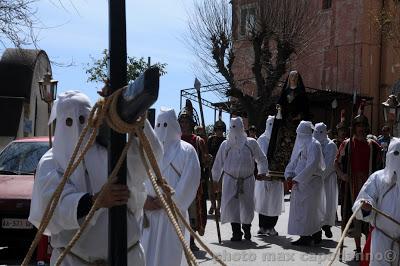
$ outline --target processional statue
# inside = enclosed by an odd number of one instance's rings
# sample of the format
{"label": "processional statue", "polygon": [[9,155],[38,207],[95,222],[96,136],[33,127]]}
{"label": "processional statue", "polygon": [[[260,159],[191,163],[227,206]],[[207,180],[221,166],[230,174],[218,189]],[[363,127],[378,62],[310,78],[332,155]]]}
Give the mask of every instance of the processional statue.
{"label": "processional statue", "polygon": [[298,71],[291,71],[283,86],[281,94],[276,107],[277,109],[277,114],[274,121],[270,143],[267,156],[269,164],[269,169],[272,174],[277,173],[283,173],[287,164],[288,164],[294,145],[296,137],[296,129],[301,120],[310,120],[308,100],[302,78]]}

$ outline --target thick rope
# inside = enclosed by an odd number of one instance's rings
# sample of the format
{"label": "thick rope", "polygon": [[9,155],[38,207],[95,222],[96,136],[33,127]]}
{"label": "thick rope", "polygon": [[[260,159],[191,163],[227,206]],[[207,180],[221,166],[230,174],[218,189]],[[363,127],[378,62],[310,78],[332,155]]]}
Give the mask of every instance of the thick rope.
{"label": "thick rope", "polygon": [[371,205],[372,210],[373,210],[384,217],[391,221],[399,226],[400,226],[400,222],[396,220],[387,214]]}
{"label": "thick rope", "polygon": [[149,178],[151,182],[155,192],[161,203],[177,234],[178,238],[181,243],[184,250],[187,261],[189,265],[197,265],[196,259],[190,248],[185,240],[184,236],[176,218],[159,187],[160,181],[159,183],[151,172],[150,167],[147,162],[147,160],[145,156],[144,151],[146,151],[149,161],[152,166],[153,170],[155,173],[157,178],[160,180],[161,176],[160,177],[161,172],[158,166],[154,168],[154,162],[156,162],[156,159],[149,142],[147,138],[142,131],[137,132],[141,145],[142,149],[140,149],[142,160]]}
{"label": "thick rope", "polygon": [[[168,193],[168,187],[164,188],[161,184],[161,186],[164,191],[168,201],[170,202],[170,206],[167,206],[170,208],[176,213],[183,224],[190,233],[199,243],[216,261],[222,265],[226,265],[222,260],[211,251],[201,239],[192,229],[175,203],[172,198],[172,195]],[[138,136],[143,146],[142,147],[146,152],[148,156],[150,162],[158,180],[164,180],[162,177],[161,172],[149,142],[147,138],[143,133],[144,132],[139,132]],[[159,187],[157,186],[155,178],[152,175],[147,162],[143,162],[158,197],[157,189],[159,191]],[[144,152],[142,150],[142,157],[144,156]],[[159,183],[163,184],[166,183],[165,181]],[[162,194],[160,195],[164,198]],[[160,196],[161,202],[162,200]],[[142,160],[145,161],[145,159]]]}
{"label": "thick rope", "polygon": [[[60,183],[57,187],[47,205],[37,232],[34,239],[31,244],[30,248],[27,253],[21,265],[22,266],[27,266],[30,261],[34,251],[41,238],[51,219],[53,215],[61,195],[64,187],[69,177],[78,166],[83,159],[85,154],[90,147],[94,142],[97,132],[98,124],[101,119],[96,119],[94,118],[97,112],[101,114],[102,108],[100,105],[96,104],[93,108],[89,116],[89,120],[94,124],[88,123],[82,131],[78,141],[75,146],[74,151],[71,157]],[[94,126],[93,132],[91,133],[88,141],[83,150],[80,154],[76,162],[75,160],[85,137],[91,126]]]}
{"label": "thick rope", "polygon": [[65,257],[70,251],[79,239],[89,224],[95,213],[99,208],[98,203],[99,205],[100,200],[104,197],[107,186],[108,188],[112,184],[113,180],[116,176],[126,156],[128,150],[133,138],[134,137],[130,136],[128,141],[123,150],[119,158],[115,167],[109,177],[106,183],[99,192],[99,193],[84,221],[77,232],[75,233],[73,237],[60,255],[55,264],[57,266],[61,265],[62,262]]}
{"label": "thick rope", "polygon": [[[183,247],[185,256],[189,265],[198,265],[194,256],[184,238],[183,231],[178,223],[178,217],[189,231],[206,251],[222,265],[225,265],[201,240],[191,228],[174,202],[172,198],[174,191],[161,176],[161,172],[150,144],[143,131],[144,119],[138,120],[132,124],[124,122],[119,116],[117,112],[117,106],[118,98],[122,92],[121,88],[105,100],[99,100],[93,108],[89,116],[88,122],[82,131],[61,181],[54,192],[46,208],[40,225],[30,248],[21,265],[28,265],[31,259],[33,253],[43,233],[47,227],[53,215],[68,178],[79,165],[83,159],[85,154],[94,143],[98,130],[104,119],[112,129],[121,134],[130,133],[128,142],[125,146],[115,166],[106,183],[100,191],[92,207],[80,228],[75,234],[57,260],[56,265],[60,265],[65,257],[70,251],[79,239],[98,209],[98,204],[103,197],[107,187],[109,186],[121,167],[133,138],[135,132],[141,141],[141,147],[140,151],[147,171],[152,184],[174,228]],[[89,128],[93,128],[88,141],[75,161],[83,141],[89,130]],[[144,154],[145,150],[153,170],[155,172],[157,179],[152,174]],[[166,196],[161,193],[159,186],[161,186]]]}
{"label": "thick rope", "polygon": [[[361,203],[368,203],[364,201],[362,201],[358,208],[355,210],[347,223],[345,228],[343,232],[339,242],[335,250],[334,256],[333,257],[329,263],[328,266],[331,266],[336,258],[338,254],[340,248],[346,236],[351,224],[355,217],[357,212],[361,209],[363,204]],[[371,205],[372,210],[386,218],[396,224],[400,226],[400,222],[396,220],[387,214],[383,212],[375,207]]]}
{"label": "thick rope", "polygon": [[343,231],[340,239],[337,245],[335,250],[334,255],[328,264],[328,266],[331,266],[335,260],[339,252],[339,250],[341,246],[342,245],[345,238],[353,220],[354,220],[357,212],[361,209],[362,205],[362,203],[353,213],[349,219],[346,225],[344,230]]}
{"label": "thick rope", "polygon": [[[143,128],[143,123],[141,128],[132,128],[132,124],[127,123],[121,119],[117,112],[118,97],[122,92],[122,90],[119,90],[114,93],[115,97],[111,101],[110,107],[108,110],[108,115],[106,116],[106,120],[108,124],[111,128],[117,132],[121,133],[132,132],[136,133],[137,135],[144,134],[142,130]],[[190,248],[185,241],[182,231],[177,221],[176,214],[170,209],[168,205],[164,198],[164,202],[162,201],[163,206],[166,211],[169,218],[174,226],[176,232],[183,246],[185,256],[187,261],[189,265],[197,265],[195,257],[191,251]],[[147,161],[143,160],[143,163],[147,163]],[[172,191],[170,188],[169,192],[172,193]],[[150,149],[151,149],[150,143],[149,145]]]}
{"label": "thick rope", "polygon": [[[125,157],[130,144],[132,140],[132,134],[135,132],[142,132],[143,125],[144,119],[137,123],[129,124],[120,119],[116,111],[117,101],[118,97],[121,93],[121,89],[111,96],[111,100],[109,102],[111,106],[106,105],[104,108],[107,111],[106,120],[110,127],[117,132],[122,133],[130,133],[129,143],[125,146],[121,156],[111,175],[109,181],[117,174],[120,167]],[[58,259],[55,265],[60,265],[62,261],[79,239],[85,229],[94,215],[94,214],[98,208],[98,203],[101,198],[104,194],[105,188],[104,186],[103,188],[99,193],[99,195],[92,207],[89,213],[86,217],[84,222],[80,228],[76,233],[62,253]],[[188,261],[189,265],[196,265],[196,259],[192,253],[192,258],[188,252],[191,249],[187,246],[185,250],[185,255]],[[106,184],[109,185],[110,181]],[[176,217],[174,221],[177,221]],[[181,228],[178,226],[179,230]],[[184,237],[181,238],[184,240]]]}
{"label": "thick rope", "polygon": [[129,133],[129,137],[128,141],[124,147],[119,158],[106,183],[99,192],[99,193],[89,212],[86,216],[84,221],[78,230],[60,255],[56,262],[56,266],[60,265],[65,257],[70,251],[79,239],[83,233],[86,228],[89,224],[95,213],[99,208],[98,204],[104,196],[107,187],[109,187],[119,171],[126,157],[128,150],[133,139],[133,133],[137,131],[142,129],[145,119],[143,118],[137,121],[133,124],[128,124],[120,120],[115,117],[117,115],[116,111],[116,105],[118,97],[121,94],[122,88],[111,95],[108,100],[103,107],[105,116],[103,115],[99,120],[101,123],[104,117],[105,117],[108,124],[115,131],[119,133]]}
{"label": "thick rope", "polygon": [[219,263],[224,266],[226,266],[226,264],[221,260],[219,256],[218,256],[210,250],[208,246],[204,243],[198,235],[191,227],[181,213],[174,202],[172,202],[174,208],[178,210],[177,213],[181,221],[189,231],[190,233],[205,251],[212,256],[212,258],[216,260]]}

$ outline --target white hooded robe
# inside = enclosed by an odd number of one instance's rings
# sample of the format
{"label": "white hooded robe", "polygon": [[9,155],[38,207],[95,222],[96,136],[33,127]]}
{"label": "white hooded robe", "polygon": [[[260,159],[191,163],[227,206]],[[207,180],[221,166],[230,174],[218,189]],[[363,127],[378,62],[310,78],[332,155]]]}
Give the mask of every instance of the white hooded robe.
{"label": "white hooded robe", "polygon": [[324,187],[326,200],[325,215],[325,220],[324,225],[336,226],[335,225],[336,216],[338,204],[338,189],[337,176],[334,164],[336,156],[338,150],[336,145],[333,141],[328,138],[326,125],[323,123],[319,123],[315,125],[314,138],[318,140],[321,145],[325,163],[326,168],[323,172]]}
{"label": "white hooded robe", "polygon": [[296,142],[292,154],[291,159],[285,170],[285,178],[293,177],[293,181],[297,181],[297,185],[293,184],[291,195],[288,228],[288,234],[292,235],[309,236],[319,231],[323,225],[325,214],[325,196],[322,176],[325,166],[320,143],[312,137],[313,125],[308,121],[301,121],[297,129],[297,133]]}
{"label": "white hooded robe", "polygon": [[[361,189],[355,202],[353,208],[354,212],[362,203],[362,201],[366,201],[374,207],[382,211],[391,217],[400,222],[400,139],[393,138],[390,143],[387,154],[386,161],[386,165],[385,169],[376,172],[371,175]],[[356,213],[356,218],[368,222],[376,228],[372,231],[371,248],[370,265],[375,266],[385,266],[400,265],[400,243],[392,240],[395,239],[400,240],[400,226],[374,211],[363,213],[361,209],[360,211]]]}
{"label": "white hooded robe", "polygon": [[[161,114],[157,117],[155,129],[157,135],[164,147],[164,156],[160,166],[163,176],[175,192],[173,197],[178,207],[188,220],[188,208],[195,198],[200,181],[200,166],[197,154],[193,146],[181,140],[181,130],[175,113],[173,109],[161,109]],[[141,239],[146,255],[146,262],[148,266],[169,265],[186,265],[186,260],[184,255],[182,246],[170,221],[164,209],[157,210],[146,210],[145,212],[150,226],[143,228],[143,234]],[[157,197],[150,182],[146,180],[145,185],[149,195],[153,197]],[[187,230],[184,230],[186,240],[189,241],[189,234]]]}
{"label": "white hooded robe", "polygon": [[254,217],[254,188],[255,184],[254,169],[254,161],[257,165],[259,174],[268,174],[268,165],[266,157],[260,148],[255,139],[247,138],[245,134],[242,120],[240,117],[231,119],[230,131],[227,139],[221,145],[216,156],[212,169],[212,175],[213,181],[217,182],[222,178],[221,223],[232,223],[251,224]]}
{"label": "white hooded robe", "polygon": [[[37,227],[39,226],[46,207],[50,199],[61,179],[80,132],[84,125],[79,123],[79,117],[83,117],[87,120],[90,109],[90,102],[86,95],[75,91],[69,91],[59,96],[58,102],[54,105],[51,120],[57,118],[54,140],[54,146],[41,159],[38,166],[34,184],[29,221]],[[69,179],[65,186],[54,214],[45,232],[51,239],[51,244],[53,248],[50,264],[54,265],[62,250],[69,242],[79,227],[84,218],[78,219],[77,214],[78,204],[81,197],[87,193],[94,194],[100,191],[108,176],[108,170],[107,149],[95,143],[88,151],[83,161]],[[141,245],[138,241],[140,237],[140,230],[138,222],[142,214],[142,210],[146,194],[143,181],[148,178],[138,152],[139,145],[138,140],[134,139],[127,153],[127,163],[128,167],[127,184],[130,191],[130,199],[128,200],[127,229],[128,249],[128,265],[145,265],[144,253]],[[95,214],[89,225],[70,252],[61,263],[65,266],[73,266],[86,265],[81,259],[88,262],[99,260],[107,260],[108,254],[108,209],[100,208]],[[162,156],[162,148],[147,120],[144,130],[158,159]],[[67,127],[65,122],[67,118],[72,118],[73,122],[71,127]]]}
{"label": "white hooded robe", "polygon": [[[255,203],[255,210],[256,212],[266,216],[279,216],[284,210],[284,189],[283,182],[278,180],[268,181],[263,181],[255,180],[255,191],[254,195]],[[265,131],[257,140],[258,144],[265,155],[267,155],[269,143],[271,136],[273,124],[275,117],[273,116],[269,116],[266,122],[266,127]]]}

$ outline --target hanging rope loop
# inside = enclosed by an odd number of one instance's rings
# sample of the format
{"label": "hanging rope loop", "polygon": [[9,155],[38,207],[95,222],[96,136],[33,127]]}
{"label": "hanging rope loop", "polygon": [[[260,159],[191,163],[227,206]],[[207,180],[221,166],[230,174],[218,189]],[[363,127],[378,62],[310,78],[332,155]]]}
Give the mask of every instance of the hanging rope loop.
{"label": "hanging rope loop", "polygon": [[[189,265],[197,265],[196,258],[185,240],[182,226],[187,229],[190,233],[200,244],[216,261],[222,265],[227,265],[205,245],[197,234],[193,231],[174,201],[172,197],[174,194],[174,190],[162,176],[155,156],[149,141],[143,131],[146,118],[144,114],[133,123],[127,123],[119,117],[117,110],[118,99],[125,87],[116,91],[108,97],[98,100],[91,111],[86,125],[82,131],[61,181],[57,187],[47,205],[37,232],[33,241],[21,265],[28,266],[33,253],[52,217],[60,199],[61,194],[69,178],[74,171],[80,164],[89,148],[94,144],[97,134],[99,128],[105,121],[110,128],[119,133],[124,134],[129,134],[128,140],[119,158],[106,183],[101,189],[83,223],[63,251],[54,265],[60,265],[65,257],[71,250],[89,224],[95,213],[99,208],[99,203],[104,196],[107,189],[112,183],[124,161],[131,143],[136,135],[140,141],[140,153],[149,178],[160,201],[183,247],[185,256]],[[87,143],[82,142],[89,133],[89,137]]]}

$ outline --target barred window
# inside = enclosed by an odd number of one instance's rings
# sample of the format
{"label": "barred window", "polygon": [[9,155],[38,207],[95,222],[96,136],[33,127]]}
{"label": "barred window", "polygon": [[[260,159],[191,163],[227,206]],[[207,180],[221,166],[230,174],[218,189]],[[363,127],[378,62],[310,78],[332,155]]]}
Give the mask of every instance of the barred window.
{"label": "barred window", "polygon": [[240,10],[240,36],[244,36],[247,35],[254,25],[256,20],[256,8],[253,6],[242,6]]}

